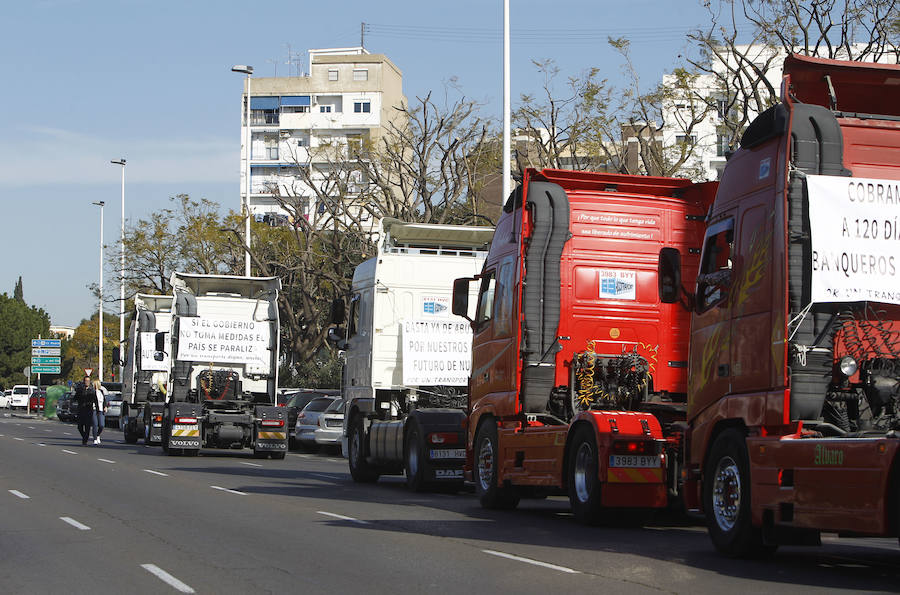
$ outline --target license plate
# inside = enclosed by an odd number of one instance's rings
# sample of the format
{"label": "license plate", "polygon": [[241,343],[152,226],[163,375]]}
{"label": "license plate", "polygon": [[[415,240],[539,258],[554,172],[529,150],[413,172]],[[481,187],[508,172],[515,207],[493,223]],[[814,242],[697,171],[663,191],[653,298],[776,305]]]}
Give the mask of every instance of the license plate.
{"label": "license plate", "polygon": [[610,455],[609,467],[647,468],[656,468],[661,466],[660,455],[654,455],[642,456],[640,455]]}
{"label": "license plate", "polygon": [[197,424],[175,424],[171,427],[173,431],[184,430],[193,430],[197,429]]}
{"label": "license plate", "polygon": [[432,460],[441,459],[465,459],[465,449],[431,449],[429,455]]}

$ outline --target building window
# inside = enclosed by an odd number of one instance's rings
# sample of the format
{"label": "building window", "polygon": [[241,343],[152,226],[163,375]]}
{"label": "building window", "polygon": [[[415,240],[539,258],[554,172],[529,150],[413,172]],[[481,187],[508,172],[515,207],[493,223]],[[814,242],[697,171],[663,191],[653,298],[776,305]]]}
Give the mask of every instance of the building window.
{"label": "building window", "polygon": [[353,81],[364,81],[368,80],[368,69],[353,69]]}
{"label": "building window", "polygon": [[251,125],[254,126],[279,125],[279,114],[277,110],[259,109],[253,109],[251,112]]}
{"label": "building window", "polygon": [[371,113],[371,106],[370,101],[354,101],[354,113]]}
{"label": "building window", "polygon": [[347,135],[346,139],[347,141],[348,152],[350,157],[354,157],[358,155],[362,147],[362,136],[358,134],[352,135]]}
{"label": "building window", "polygon": [[300,138],[296,140],[296,146],[301,147],[307,146],[306,145],[306,143],[304,139],[302,138]]}
{"label": "building window", "polygon": [[328,69],[328,80],[331,81],[338,81],[338,69],[334,68],[332,69]]}
{"label": "building window", "polygon": [[727,99],[718,99],[716,103],[717,109],[717,114],[720,120],[726,120],[728,115],[729,107]]}
{"label": "building window", "polygon": [[310,113],[310,106],[282,106],[282,113]]}
{"label": "building window", "polygon": [[729,135],[725,134],[717,134],[717,148],[716,155],[719,157],[724,157],[729,150]]}
{"label": "building window", "polygon": [[696,137],[692,135],[676,135],[676,144],[696,144]]}
{"label": "building window", "polygon": [[320,105],[319,108],[320,113],[331,113],[333,110],[333,106],[331,105]]}

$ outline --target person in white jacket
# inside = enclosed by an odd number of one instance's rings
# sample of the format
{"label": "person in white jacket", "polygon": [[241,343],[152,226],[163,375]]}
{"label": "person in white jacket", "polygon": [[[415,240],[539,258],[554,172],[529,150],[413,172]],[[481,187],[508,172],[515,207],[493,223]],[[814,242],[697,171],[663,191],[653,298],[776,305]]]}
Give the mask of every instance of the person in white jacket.
{"label": "person in white jacket", "polygon": [[93,387],[95,391],[96,397],[95,411],[93,417],[92,427],[94,439],[93,444],[97,445],[101,444],[100,437],[104,427],[105,421],[107,388],[103,387],[99,380],[93,380]]}

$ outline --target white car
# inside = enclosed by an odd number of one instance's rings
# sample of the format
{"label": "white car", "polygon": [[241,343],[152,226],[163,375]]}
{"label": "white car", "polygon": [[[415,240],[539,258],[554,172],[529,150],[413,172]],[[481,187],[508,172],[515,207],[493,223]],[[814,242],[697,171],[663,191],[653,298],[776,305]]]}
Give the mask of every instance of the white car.
{"label": "white car", "polygon": [[12,389],[8,389],[0,393],[0,408],[8,408],[12,392]]}
{"label": "white car", "polygon": [[11,408],[18,408],[27,409],[29,405],[29,400],[32,393],[39,390],[37,386],[31,385],[15,385],[12,390],[12,392],[8,406]]}
{"label": "white car", "polygon": [[342,436],[345,401],[338,399],[331,403],[322,413],[318,419],[318,427],[314,432],[314,437],[316,444],[325,446],[340,447]]}

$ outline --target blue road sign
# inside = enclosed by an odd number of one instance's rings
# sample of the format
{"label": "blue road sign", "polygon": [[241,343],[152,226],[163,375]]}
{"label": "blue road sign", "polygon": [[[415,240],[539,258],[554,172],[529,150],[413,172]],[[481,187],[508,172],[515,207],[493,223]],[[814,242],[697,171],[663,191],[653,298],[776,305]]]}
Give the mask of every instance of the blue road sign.
{"label": "blue road sign", "polygon": [[57,348],[61,347],[61,339],[32,339],[31,344],[32,347],[53,347]]}

